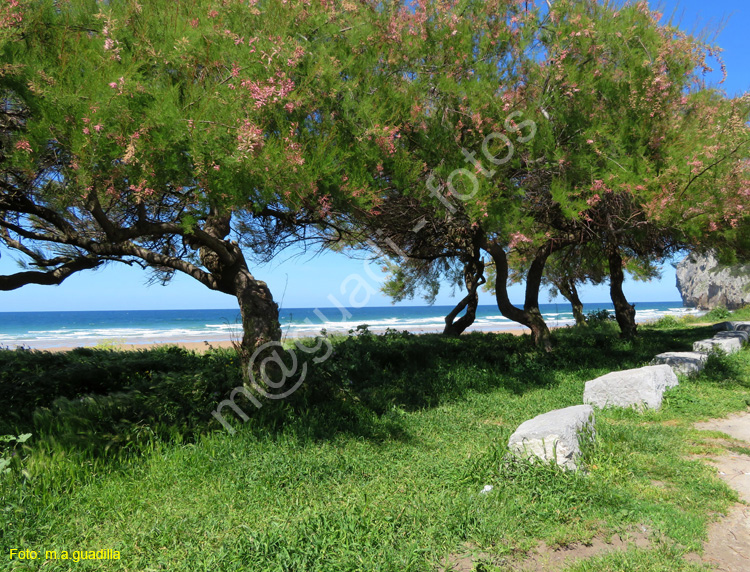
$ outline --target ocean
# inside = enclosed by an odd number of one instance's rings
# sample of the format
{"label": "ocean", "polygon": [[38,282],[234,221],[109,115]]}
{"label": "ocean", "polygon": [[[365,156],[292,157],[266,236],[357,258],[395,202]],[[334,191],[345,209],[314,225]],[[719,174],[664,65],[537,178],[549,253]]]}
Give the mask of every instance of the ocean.
{"label": "ocean", "polygon": [[[239,310],[232,309],[185,310],[77,311],[43,312],[0,312],[0,347],[15,348],[19,346],[41,349],[60,347],[94,346],[100,344],[133,344],[225,341],[241,337]],[[443,330],[445,315],[452,310],[452,306],[388,306],[339,309],[335,308],[284,308],[280,310],[281,325],[285,337],[295,337],[319,334],[324,329],[329,333],[346,333],[360,325],[367,324],[370,330],[377,333],[389,329],[419,333]],[[496,306],[484,305],[478,307],[477,317],[470,331],[492,331],[518,329],[519,325],[501,316]],[[636,303],[638,322],[654,320],[665,315],[699,314],[697,310],[683,307],[681,302]],[[562,326],[574,323],[570,306],[566,304],[544,304],[539,305],[549,326]],[[612,310],[612,304],[585,304],[584,312],[602,309]]]}

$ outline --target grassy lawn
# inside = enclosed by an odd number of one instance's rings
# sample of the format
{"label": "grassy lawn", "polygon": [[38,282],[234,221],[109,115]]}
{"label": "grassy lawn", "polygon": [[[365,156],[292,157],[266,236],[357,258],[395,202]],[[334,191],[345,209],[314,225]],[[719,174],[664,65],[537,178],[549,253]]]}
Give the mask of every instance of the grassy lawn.
{"label": "grassy lawn", "polygon": [[[713,336],[713,330],[668,321],[643,330],[638,341],[621,342],[607,324],[585,331],[557,330],[553,354],[538,353],[525,337],[474,334],[457,339],[396,334],[338,340],[333,358],[312,367],[309,380],[287,400],[267,403],[261,410],[245,409],[252,418],[231,436],[210,418],[210,411],[240,378],[236,356],[219,350],[202,356],[175,349],[138,352],[87,349],[55,356],[36,352],[0,352],[0,398],[11,406],[8,420],[0,421],[0,434],[32,432],[30,440],[16,448],[10,473],[0,476],[0,567],[13,570],[122,570],[257,571],[435,570],[450,553],[476,552],[479,570],[505,570],[505,564],[542,540],[551,545],[565,545],[646,527],[652,537],[652,550],[634,549],[576,564],[571,570],[700,570],[683,562],[682,554],[700,549],[708,522],[737,499],[694,455],[715,452],[718,446],[691,428],[691,422],[746,409],[750,403],[750,351],[714,359],[703,373],[669,392],[661,412],[598,411],[596,444],[585,455],[585,472],[569,474],[548,466],[517,464],[506,459],[508,437],[521,422],[547,410],[581,403],[584,382],[612,370],[645,365],[657,352],[689,348],[693,340]],[[43,562],[45,551],[109,549],[120,551],[120,561]],[[39,550],[37,561],[8,560],[10,548]],[[494,486],[489,494],[479,494],[485,484]]]}

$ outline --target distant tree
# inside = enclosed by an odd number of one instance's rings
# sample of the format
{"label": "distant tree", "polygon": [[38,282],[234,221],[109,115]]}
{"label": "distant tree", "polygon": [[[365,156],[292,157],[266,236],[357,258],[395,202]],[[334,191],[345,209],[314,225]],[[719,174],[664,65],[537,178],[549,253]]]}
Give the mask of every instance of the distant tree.
{"label": "distant tree", "polygon": [[[645,1],[620,6],[606,2],[560,0],[550,7],[551,25],[541,34],[547,57],[538,77],[546,87],[541,106],[546,110],[556,146],[548,156],[562,166],[551,192],[562,208],[578,219],[577,242],[599,247],[607,262],[611,295],[618,323],[625,337],[636,334],[635,310],[623,294],[624,266],[645,269],[680,248],[706,240],[710,234],[744,217],[742,191],[746,186],[746,170],[741,166],[748,153],[747,100],[731,100],[704,85],[703,74],[709,70],[708,60],[718,54],[718,49],[671,26],[658,24],[662,14],[651,11]],[[541,133],[551,133],[542,126]]]}
{"label": "distant tree", "polygon": [[[549,291],[550,299],[554,299],[559,295],[565,298],[571,305],[573,315],[577,326],[585,327],[587,323],[583,308],[583,303],[578,292],[578,287],[588,282],[597,286],[606,280],[607,275],[599,248],[586,248],[587,245],[572,245],[556,253],[548,258],[545,265],[542,283]],[[515,283],[522,281],[527,270],[518,261],[514,261],[512,265],[510,280]],[[488,283],[492,283],[494,288],[494,268],[490,268],[492,276]]]}
{"label": "distant tree", "polygon": [[[467,293],[445,317],[444,335],[458,336],[474,323],[479,302],[478,293],[480,287],[485,283],[484,268],[478,233],[468,225],[466,219],[451,217],[440,220],[432,218],[435,212],[410,201],[408,206],[395,199],[386,199],[381,203],[376,216],[363,219],[374,226],[370,229],[373,234],[366,239],[377,253],[388,261],[387,267],[391,273],[382,290],[395,301],[412,298],[420,292],[424,293],[424,298],[429,304],[433,304],[443,282],[446,278],[454,288],[465,289]],[[419,230],[414,232],[415,224],[419,225]],[[401,248],[409,249],[408,256]]]}

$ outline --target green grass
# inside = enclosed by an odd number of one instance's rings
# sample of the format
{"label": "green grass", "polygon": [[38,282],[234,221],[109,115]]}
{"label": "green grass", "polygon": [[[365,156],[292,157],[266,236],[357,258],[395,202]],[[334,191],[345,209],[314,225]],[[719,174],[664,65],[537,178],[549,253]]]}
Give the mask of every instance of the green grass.
{"label": "green grass", "polygon": [[[433,570],[451,553],[471,550],[483,556],[479,569],[498,570],[540,541],[561,546],[646,526],[654,533],[654,550],[632,550],[577,564],[572,570],[697,570],[681,561],[683,553],[700,549],[708,521],[737,497],[690,453],[715,451],[718,446],[691,428],[692,422],[747,408],[750,401],[750,352],[712,358],[705,372],[670,391],[660,412],[605,411],[597,413],[597,442],[585,453],[585,472],[572,474],[547,466],[517,464],[506,459],[508,437],[522,421],[547,410],[580,403],[584,382],[607,371],[646,364],[659,351],[687,349],[693,340],[712,335],[709,328],[643,328],[640,340],[621,342],[606,324],[583,332],[572,329],[555,332],[556,351],[549,355],[531,348],[528,339],[502,335],[473,335],[455,339],[412,335],[363,336],[337,341],[333,358],[312,368],[308,381],[287,400],[244,409],[252,416],[232,437],[206,415],[240,376],[232,352],[215,352],[202,356],[176,350],[132,353],[91,350],[64,355],[0,352],[0,391],[13,395],[14,383],[34,398],[30,406],[16,400],[5,432],[34,434],[14,458],[14,471],[0,481],[0,566],[13,570],[70,570],[67,561],[27,564],[6,560],[9,548],[72,550],[111,548],[120,551],[121,561],[79,562],[74,569],[229,571]],[[88,391],[80,392],[69,366],[79,373]],[[479,494],[487,483],[495,488],[488,495]]]}

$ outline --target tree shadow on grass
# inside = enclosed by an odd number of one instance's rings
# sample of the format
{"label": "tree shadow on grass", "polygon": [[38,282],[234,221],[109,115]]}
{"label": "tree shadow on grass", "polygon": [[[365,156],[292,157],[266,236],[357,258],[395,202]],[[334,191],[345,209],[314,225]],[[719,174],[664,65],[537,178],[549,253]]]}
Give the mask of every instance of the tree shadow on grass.
{"label": "tree shadow on grass", "polygon": [[[250,418],[248,429],[264,436],[292,432],[305,439],[326,440],[347,434],[374,441],[410,439],[402,421],[390,412],[423,410],[465,398],[471,392],[485,393],[501,389],[518,396],[535,389],[555,387],[564,379],[584,382],[606,371],[642,366],[658,352],[684,349],[706,333],[694,330],[645,330],[637,340],[621,341],[612,327],[556,330],[553,334],[555,350],[547,353],[534,347],[529,336],[474,333],[451,339],[436,334],[418,335],[393,332],[378,336],[366,332],[336,342],[332,355],[321,363],[313,363],[314,355],[297,354],[308,361],[308,374],[298,389],[282,400],[266,399],[259,409],[240,396],[234,403]],[[0,352],[0,399],[9,404],[10,413],[0,425],[0,433],[33,432],[38,438],[52,440],[58,448],[82,451],[95,457],[126,449],[136,454],[152,440],[188,442],[209,431],[223,430],[211,413],[243,380],[238,357],[232,350],[215,350],[200,354],[177,348],[160,348],[135,352],[87,349],[55,354],[34,351]],[[234,428],[243,423],[228,406],[222,412]]]}

